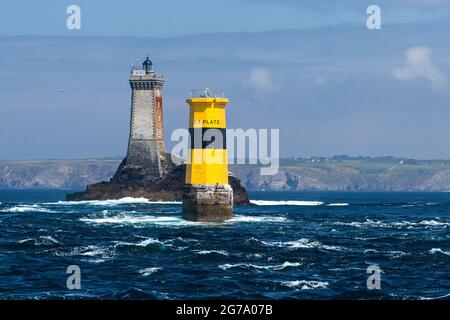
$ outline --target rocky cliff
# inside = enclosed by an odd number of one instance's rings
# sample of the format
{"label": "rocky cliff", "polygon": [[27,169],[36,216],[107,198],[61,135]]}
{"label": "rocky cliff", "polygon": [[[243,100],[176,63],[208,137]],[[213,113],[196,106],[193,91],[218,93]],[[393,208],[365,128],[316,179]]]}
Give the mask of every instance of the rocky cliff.
{"label": "rocky cliff", "polygon": [[[163,170],[163,176],[158,179],[148,179],[148,176],[143,168],[139,167],[126,166],[125,159],[121,162],[114,176],[108,181],[87,185],[84,192],[71,193],[67,195],[67,200],[77,201],[84,200],[94,200],[117,199],[125,197],[143,197],[153,201],[181,201],[181,197],[184,185],[186,165],[182,164],[177,165],[172,162],[169,155],[167,155],[161,159]],[[229,177],[229,183],[233,189],[233,199],[235,204],[249,204],[248,194],[238,178],[231,174]]]}
{"label": "rocky cliff", "polygon": [[7,189],[15,188],[18,189],[49,188],[80,189],[88,184],[108,179],[112,176],[120,163],[119,159],[90,159],[88,160],[45,160],[23,161],[0,161],[0,188]]}
{"label": "rocky cliff", "polygon": [[329,158],[322,157],[302,159],[302,158],[281,160],[279,172],[275,175],[269,176],[261,176],[257,167],[241,169],[235,168],[234,169],[245,187],[249,190],[288,191],[406,191],[450,191],[450,160],[421,160],[387,157],[372,158],[360,157],[355,158],[338,156]]}
{"label": "rocky cliff", "polygon": [[[281,159],[280,170],[275,176],[261,176],[259,166],[241,165],[231,165],[230,169],[241,182],[247,190],[258,191],[301,191],[306,190],[329,191],[450,191],[450,160],[417,160],[387,157],[377,158],[353,158],[340,156],[328,158],[321,157],[309,158]],[[50,160],[28,161],[0,161],[0,188],[47,188],[84,189],[86,185],[95,184],[89,188],[102,188],[94,183],[100,181],[109,181],[120,164],[120,159],[100,159],[96,160]],[[180,167],[171,174],[172,183],[184,174],[184,168]],[[124,172],[124,180],[132,172]],[[230,183],[237,181],[234,177],[230,177]]]}

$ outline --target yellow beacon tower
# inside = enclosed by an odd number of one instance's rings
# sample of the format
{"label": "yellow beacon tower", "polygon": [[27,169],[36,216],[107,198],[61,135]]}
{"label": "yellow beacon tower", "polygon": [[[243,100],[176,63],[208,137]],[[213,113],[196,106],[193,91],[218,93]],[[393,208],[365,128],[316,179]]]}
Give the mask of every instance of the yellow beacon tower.
{"label": "yellow beacon tower", "polygon": [[233,205],[233,191],[228,182],[228,167],[226,143],[226,122],[225,107],[228,101],[221,92],[217,92],[207,89],[200,91],[193,91],[190,98],[186,100],[190,107],[189,128],[190,140],[187,158],[185,185],[182,198],[183,208],[182,218],[193,221],[214,222],[224,221],[232,217]]}

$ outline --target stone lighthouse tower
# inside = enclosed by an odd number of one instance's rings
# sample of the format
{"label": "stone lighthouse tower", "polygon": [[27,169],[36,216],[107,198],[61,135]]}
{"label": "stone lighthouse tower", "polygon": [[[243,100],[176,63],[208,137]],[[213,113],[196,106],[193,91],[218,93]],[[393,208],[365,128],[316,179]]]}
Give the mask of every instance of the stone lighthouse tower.
{"label": "stone lighthouse tower", "polygon": [[187,162],[185,181],[185,186],[182,196],[182,215],[184,219],[196,221],[213,222],[220,222],[231,218],[233,210],[233,191],[229,183],[229,179],[226,140],[226,122],[225,107],[228,101],[221,92],[215,92],[207,90],[192,93],[190,98],[186,100],[190,107],[189,128],[191,139]]}
{"label": "stone lighthouse tower", "polygon": [[131,110],[130,133],[126,161],[125,163],[126,167],[135,167],[144,170],[147,178],[159,178],[162,174],[162,170],[161,157],[165,154],[162,106],[162,89],[164,82],[164,77],[160,74],[154,72],[152,63],[147,56],[141,68],[135,66],[132,68],[129,82],[132,90],[131,101]]}

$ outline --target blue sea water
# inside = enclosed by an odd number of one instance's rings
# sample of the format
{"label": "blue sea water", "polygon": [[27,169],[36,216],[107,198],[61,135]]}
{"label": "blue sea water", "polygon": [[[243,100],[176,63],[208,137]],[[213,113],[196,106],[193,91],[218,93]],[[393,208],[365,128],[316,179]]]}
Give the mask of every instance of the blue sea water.
{"label": "blue sea water", "polygon": [[[254,206],[236,207],[234,218],[224,223],[195,223],[182,220],[180,203],[152,203],[145,200],[129,198],[113,201],[66,202],[64,198],[65,190],[0,190],[0,299],[98,299],[199,299],[210,298],[267,299],[436,299],[449,298],[450,292],[450,193],[347,193],[343,192],[251,193]],[[78,265],[81,271],[81,290],[69,290],[66,285],[69,265]],[[381,270],[381,290],[369,290],[366,283],[368,276],[367,267],[376,264]]]}

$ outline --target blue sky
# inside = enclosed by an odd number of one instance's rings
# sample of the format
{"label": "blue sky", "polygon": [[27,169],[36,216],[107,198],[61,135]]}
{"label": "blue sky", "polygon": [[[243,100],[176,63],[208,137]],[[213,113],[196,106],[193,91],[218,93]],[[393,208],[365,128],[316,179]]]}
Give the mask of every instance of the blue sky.
{"label": "blue sky", "polygon": [[[369,4],[378,4],[383,10],[383,22],[387,24],[427,22],[431,21],[448,20],[450,16],[450,0],[444,0],[281,0],[167,0],[163,1],[145,0],[112,1],[104,0],[41,0],[37,1],[23,0],[16,0],[1,4],[0,17],[0,35],[87,35],[110,36],[154,36],[161,37],[190,34],[228,32],[253,32],[286,29],[292,29],[346,25],[360,25],[366,22],[366,9]],[[65,25],[67,15],[66,8],[72,4],[80,5],[82,15],[82,30],[75,32],[68,31]]]}
{"label": "blue sky", "polygon": [[[109,4],[105,1],[18,1],[2,5],[0,13],[0,159],[84,158],[124,155],[126,151],[130,108],[129,68],[132,63],[150,53],[156,70],[167,76],[164,91],[164,121],[167,141],[173,129],[187,126],[188,116],[185,100],[189,90],[208,86],[223,89],[231,101],[227,113],[229,128],[279,128],[282,141],[281,156],[303,156],[344,154],[377,156],[388,155],[422,158],[450,158],[450,0],[401,0],[379,1],[382,11],[383,29],[370,31],[366,27],[366,1],[220,0],[196,1],[131,1]],[[76,2],[82,7],[82,31],[65,30],[65,7]]]}

